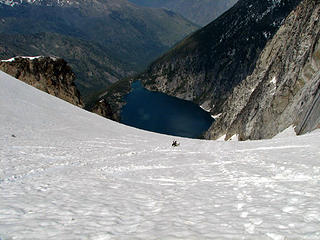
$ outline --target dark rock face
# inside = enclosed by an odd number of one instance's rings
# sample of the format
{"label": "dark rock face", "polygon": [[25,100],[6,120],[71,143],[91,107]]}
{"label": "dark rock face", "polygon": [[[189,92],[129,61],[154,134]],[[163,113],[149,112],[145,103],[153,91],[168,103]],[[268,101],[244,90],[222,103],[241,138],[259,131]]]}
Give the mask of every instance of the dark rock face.
{"label": "dark rock face", "polygon": [[52,95],[69,102],[79,107],[83,107],[83,103],[79,92],[74,84],[75,76],[71,69],[68,65],[63,59],[51,57],[45,57],[29,58],[17,57],[10,61],[0,61],[0,70],[7,73],[16,78],[26,83]]}
{"label": "dark rock face", "polygon": [[103,117],[116,121],[120,121],[120,117],[114,112],[113,111],[109,103],[108,103],[103,99],[102,99],[94,105],[91,110],[91,112],[95,113]]}
{"label": "dark rock face", "polygon": [[86,106],[86,109],[97,114],[110,119],[116,121],[120,122],[121,118],[120,116],[122,107],[127,103],[124,100],[124,96],[128,94],[131,90],[131,85],[135,78],[127,78],[119,81],[108,87],[105,93],[101,94],[98,101],[96,101]]}
{"label": "dark rock face", "polygon": [[223,107],[221,116],[212,126],[207,134],[207,138],[215,139],[224,135],[226,140],[236,134],[239,140],[271,138],[277,134],[290,126],[296,126],[295,130],[297,134],[302,134],[319,127],[320,123],[320,28],[319,20],[320,12],[320,2],[313,0],[304,0],[287,18],[284,23],[271,41],[266,46],[259,58],[253,73],[249,76],[239,85],[235,88]]}
{"label": "dark rock face", "polygon": [[250,0],[240,0],[228,11],[216,20],[180,43],[172,50],[152,64],[146,72],[140,76],[145,86],[150,90],[159,91],[187,100],[193,101],[201,105],[206,109],[211,110],[212,114],[217,114],[222,111],[222,107],[234,88],[253,71],[258,57],[269,39],[271,39],[289,13],[302,1],[300,0],[290,0],[276,1],[268,0],[264,1]]}

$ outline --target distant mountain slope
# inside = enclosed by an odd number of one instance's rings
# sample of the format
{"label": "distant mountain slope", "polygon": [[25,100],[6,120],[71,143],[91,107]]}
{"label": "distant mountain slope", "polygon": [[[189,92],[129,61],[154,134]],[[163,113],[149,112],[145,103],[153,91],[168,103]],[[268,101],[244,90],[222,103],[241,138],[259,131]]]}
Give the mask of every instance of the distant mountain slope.
{"label": "distant mountain slope", "polygon": [[193,101],[212,111],[213,114],[221,113],[222,106],[234,87],[238,85],[247,75],[251,74],[255,66],[257,58],[269,39],[276,33],[283,21],[288,15],[302,0],[296,0],[276,1],[240,0],[228,11],[210,24],[195,33],[180,43],[173,49],[150,65],[146,72],[140,76],[146,87],[152,90],[159,91],[188,100]]}
{"label": "distant mountain slope", "polygon": [[213,124],[208,134],[209,138],[215,139],[223,135],[228,139],[236,134],[240,140],[270,138],[292,125],[296,127],[296,134],[302,134],[320,127],[320,26],[319,22],[320,10],[320,1],[304,0],[295,11],[291,13],[272,40],[268,43],[257,62],[256,67],[252,74],[245,79],[240,85],[236,87],[223,108],[221,117]]}
{"label": "distant mountain slope", "polygon": [[215,19],[235,4],[238,0],[128,0],[138,5],[143,6],[168,9],[180,14],[193,22],[203,26],[209,23]]}
{"label": "distant mountain slope", "polygon": [[[24,34],[26,35],[44,33],[54,33],[68,37],[75,38],[82,41],[87,41],[97,49],[101,49],[103,53],[99,54],[102,58],[115,59],[115,62],[119,61],[125,63],[126,68],[119,71],[139,71],[147,64],[177,42],[197,28],[194,24],[179,16],[166,10],[137,7],[125,0],[97,0],[93,1],[77,0],[64,1],[52,0],[44,1],[15,1],[11,4],[0,3],[0,33],[7,34]],[[99,81],[104,81],[106,85],[111,82],[109,78],[103,79],[99,77]],[[86,82],[90,88],[90,84],[89,80],[80,76],[82,82]],[[82,62],[81,58],[74,57],[71,62],[78,61]],[[26,50],[22,44],[18,44],[21,46],[20,50]],[[52,48],[43,51],[52,51]],[[105,75],[101,71],[100,76]],[[110,71],[110,75],[116,75]],[[83,61],[82,65],[87,64]],[[32,55],[31,51],[28,55]]]}
{"label": "distant mountain slope", "polygon": [[55,0],[51,0],[53,6],[45,4],[22,4],[12,7],[2,4],[0,11],[2,22],[0,26],[1,33],[28,33],[53,32],[99,43],[111,51],[116,57],[127,59],[131,66],[140,66],[146,64],[153,58],[197,28],[194,25],[174,13],[165,10],[140,8],[135,6],[124,0],[90,1],[79,0],[67,1],[71,4],[60,6],[54,6]]}

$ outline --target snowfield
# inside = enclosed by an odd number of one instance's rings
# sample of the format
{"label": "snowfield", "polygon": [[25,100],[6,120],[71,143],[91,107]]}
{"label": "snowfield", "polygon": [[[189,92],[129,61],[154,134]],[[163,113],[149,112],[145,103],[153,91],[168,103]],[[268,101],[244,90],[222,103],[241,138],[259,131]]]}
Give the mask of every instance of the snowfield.
{"label": "snowfield", "polygon": [[[320,239],[320,130],[298,137],[284,136],[270,140],[241,142],[223,142],[186,139],[151,133],[122,125],[85,111],[27,85],[1,72],[0,74],[0,240],[14,239],[95,240],[162,240],[181,239],[185,240],[222,239],[283,240]],[[171,144],[175,138],[182,144],[172,149]]]}

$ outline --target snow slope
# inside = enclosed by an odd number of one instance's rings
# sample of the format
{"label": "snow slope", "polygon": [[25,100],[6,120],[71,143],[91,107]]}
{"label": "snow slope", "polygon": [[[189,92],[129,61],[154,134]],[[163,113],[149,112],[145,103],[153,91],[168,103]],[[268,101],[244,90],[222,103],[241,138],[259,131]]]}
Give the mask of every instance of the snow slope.
{"label": "snow slope", "polygon": [[127,240],[212,239],[252,239],[259,240],[320,239],[320,131],[298,137],[286,137],[262,141],[234,142],[217,142],[175,138],[182,143],[178,148],[171,148],[173,137],[142,131],[113,122],[83,110],[31,87],[1,72],[0,73],[0,239],[40,239]]}

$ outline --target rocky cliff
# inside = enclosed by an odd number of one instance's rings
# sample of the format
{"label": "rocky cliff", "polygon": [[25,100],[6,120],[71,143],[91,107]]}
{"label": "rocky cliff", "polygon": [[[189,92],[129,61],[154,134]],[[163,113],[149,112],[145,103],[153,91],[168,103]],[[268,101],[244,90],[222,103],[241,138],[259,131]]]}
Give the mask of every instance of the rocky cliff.
{"label": "rocky cliff", "polygon": [[268,0],[263,1],[253,0],[240,0],[228,11],[212,23],[201,29],[180,43],[176,47],[152,64],[144,74],[140,76],[145,86],[150,90],[159,91],[187,100],[191,100],[203,106],[206,110],[211,110],[212,114],[217,114],[222,111],[222,107],[234,88],[249,75],[251,74],[254,69],[258,57],[269,39],[271,39],[290,12],[302,1],[300,0],[284,0],[280,1]]}
{"label": "rocky cliff", "polygon": [[244,80],[240,85],[235,88],[233,92],[229,97],[222,109],[222,115],[212,126],[206,136],[211,139],[215,139],[224,135],[226,140],[237,134],[239,140],[270,138],[292,125],[295,126],[295,130],[298,135],[320,127],[320,21],[320,2],[313,0],[304,0],[287,18],[281,27],[271,41],[269,41],[259,58],[253,73]]}
{"label": "rocky cliff", "polygon": [[41,90],[71,103],[82,108],[83,104],[79,92],[74,84],[75,76],[71,69],[68,65],[63,59],[51,57],[35,57],[31,58],[21,57],[17,57],[9,60],[4,60],[0,61],[0,70],[7,73],[20,80]]}

